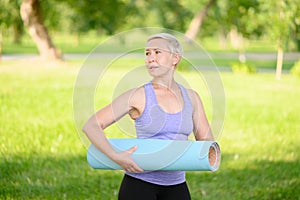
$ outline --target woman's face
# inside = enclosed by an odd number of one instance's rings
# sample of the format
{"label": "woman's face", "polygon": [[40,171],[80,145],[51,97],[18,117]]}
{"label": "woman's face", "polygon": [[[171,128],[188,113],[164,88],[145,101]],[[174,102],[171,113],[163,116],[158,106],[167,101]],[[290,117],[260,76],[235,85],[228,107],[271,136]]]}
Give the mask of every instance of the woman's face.
{"label": "woman's face", "polygon": [[153,39],[148,42],[146,46],[145,53],[146,58],[145,59],[145,63],[150,75],[155,76],[159,76],[167,73],[174,70],[177,63],[176,63],[173,55],[170,51],[168,47],[168,43],[166,40],[159,38],[155,39]]}

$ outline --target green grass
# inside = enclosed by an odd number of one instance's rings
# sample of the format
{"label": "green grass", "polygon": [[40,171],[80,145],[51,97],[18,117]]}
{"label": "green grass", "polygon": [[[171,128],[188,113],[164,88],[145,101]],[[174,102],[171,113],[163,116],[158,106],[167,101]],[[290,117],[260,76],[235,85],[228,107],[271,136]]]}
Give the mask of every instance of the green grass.
{"label": "green grass", "polygon": [[[0,63],[0,137],[1,141],[0,152],[0,199],[95,199],[112,200],[116,198],[123,172],[119,171],[104,171],[91,169],[86,162],[86,148],[80,138],[73,120],[72,94],[76,76],[81,65],[80,61],[74,62],[47,64],[33,60],[5,61]],[[300,128],[299,118],[300,80],[288,74],[284,74],[281,81],[275,81],[275,74],[263,74],[247,75],[227,73],[221,73],[226,95],[226,117],[223,132],[218,138],[222,151],[222,161],[220,169],[216,172],[187,172],[187,179],[193,199],[299,199],[300,193],[300,179],[299,175],[300,161],[300,154],[299,150],[300,138],[299,132]],[[102,94],[111,95],[111,80],[118,80],[127,69],[116,68],[107,72],[107,81],[101,86],[97,106],[101,106],[108,102],[111,97]],[[192,85],[200,88],[197,77],[190,73],[183,74]],[[123,133],[114,126],[107,130],[109,136],[117,136],[124,137]],[[206,106],[209,105],[207,92],[200,91]],[[207,108],[209,116],[211,110]]]}
{"label": "green grass", "polygon": [[[103,45],[102,41],[105,41],[106,38],[102,37],[97,38],[94,34],[89,37],[78,38],[74,36],[69,36],[59,35],[55,37],[54,42],[63,54],[76,54],[80,53],[84,54],[88,54],[100,44]],[[238,54],[233,49],[229,49],[223,50],[219,48],[218,49],[210,48],[215,41],[211,41],[211,45],[207,44],[203,48],[206,50],[213,60],[216,66],[221,67],[232,67],[232,64],[238,61]],[[38,54],[37,47],[33,43],[29,37],[25,37],[22,43],[17,44],[7,41],[3,42],[3,55],[20,54]],[[254,58],[247,58],[247,62],[253,66],[258,69],[265,69],[276,70],[276,59]],[[284,59],[283,64],[283,70],[290,70],[294,65],[297,60],[296,56],[295,58],[289,58]],[[122,49],[117,48],[117,50],[112,42],[108,42],[105,46],[101,46],[104,51],[108,51],[112,52],[119,51]],[[202,65],[212,65],[211,59],[204,58],[200,61]],[[220,56],[221,52],[228,53],[228,57]],[[131,47],[125,45],[123,50],[126,51]],[[118,44],[119,47],[123,45]],[[252,50],[250,47],[249,52]],[[263,52],[264,48],[263,50],[259,52]]]}
{"label": "green grass", "polygon": [[[54,32],[50,32],[51,38],[55,46],[62,50],[65,53],[88,53],[100,43],[112,38],[112,36],[102,35],[98,33],[92,31],[81,35],[66,33]],[[9,33],[5,33],[3,36],[3,54],[28,53],[37,53],[37,49],[34,43],[28,33],[25,33],[21,39],[21,42],[18,44],[13,43],[13,39]],[[219,39],[215,37],[207,37],[205,38],[197,39],[197,43],[206,50],[210,52],[238,52],[237,48],[233,48],[231,44],[227,41],[226,45],[221,45]],[[248,41],[245,47],[245,52],[276,52],[276,46],[273,41],[271,41],[264,39],[259,40],[252,40]],[[133,39],[137,44],[137,41],[141,41],[141,46],[145,45],[144,44],[144,37],[146,37],[142,32],[140,36],[134,35],[133,36],[127,35],[127,45],[130,45]],[[115,51],[115,46],[110,45],[105,48],[110,51]],[[117,42],[126,43],[126,41],[119,41],[115,38]],[[295,47],[291,47],[292,51],[295,51]],[[141,37],[143,38],[136,38]]]}
{"label": "green grass", "polygon": [[[64,53],[88,53],[94,48],[101,42],[107,38],[107,36],[98,36],[94,33],[90,33],[83,36],[68,34],[57,34],[54,33],[50,34],[53,44]],[[14,43],[11,37],[6,35],[3,39],[3,50],[2,54],[35,54],[39,52],[35,44],[29,35],[25,34],[22,38],[21,43]]]}
{"label": "green grass", "polygon": [[[127,40],[119,40],[116,38],[98,34],[94,32],[90,32],[83,35],[79,35],[59,33],[51,33],[53,44],[64,54],[74,54],[78,53],[87,54],[89,53],[101,44],[101,49],[105,52],[127,51],[129,49],[135,49],[137,46],[139,40],[140,42],[140,46],[144,47],[144,38],[135,38],[138,37],[143,37],[142,35],[138,36],[127,35]],[[214,61],[217,67],[231,67],[233,63],[238,61],[238,50],[233,48],[228,42],[227,47],[222,47],[219,42],[215,37],[209,37],[197,41],[203,50],[207,51]],[[13,43],[10,35],[4,35],[3,38],[2,50],[4,55],[19,54],[38,54],[38,49],[28,34],[25,34],[22,39],[22,42],[18,44]],[[272,41],[264,40],[252,40],[247,42],[245,53],[276,53],[276,49]],[[276,70],[276,58],[271,59],[251,57],[247,58],[247,62],[259,69],[267,69]],[[294,58],[285,58],[283,62],[283,70],[290,70],[298,59],[294,55]],[[204,58],[201,62],[201,64],[205,64],[212,65],[211,60]],[[183,44],[185,49],[194,48],[189,46],[188,44]],[[222,56],[222,53],[229,53],[226,57]]]}

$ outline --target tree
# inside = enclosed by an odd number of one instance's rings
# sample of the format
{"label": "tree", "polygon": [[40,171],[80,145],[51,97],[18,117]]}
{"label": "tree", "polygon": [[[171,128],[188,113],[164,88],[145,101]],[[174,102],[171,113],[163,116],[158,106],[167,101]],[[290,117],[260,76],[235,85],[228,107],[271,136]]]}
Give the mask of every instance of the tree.
{"label": "tree", "polygon": [[214,5],[215,5],[216,1],[217,0],[209,0],[209,2],[205,5],[203,9],[199,10],[197,14],[194,17],[189,26],[189,27],[186,32],[185,35],[189,40],[194,40],[198,33],[205,18],[209,9]]}
{"label": "tree", "polygon": [[296,46],[296,48],[299,52],[300,50],[300,4],[295,1],[292,3],[295,5],[290,5],[290,6],[294,13],[294,17],[292,17],[292,21],[291,34],[293,40]]}
{"label": "tree", "polygon": [[[157,13],[158,22],[162,27],[179,31],[184,31],[186,28],[186,21],[192,16],[192,12],[190,11],[182,5],[181,4],[178,0],[163,0],[165,1],[157,0],[150,0],[147,6],[147,10],[152,10],[152,11]],[[151,14],[146,14],[151,16]]]}
{"label": "tree", "polygon": [[175,29],[181,31],[185,29],[185,22],[190,14],[189,10],[182,6],[178,0],[151,0],[143,1],[133,0],[129,1],[119,0],[66,0],[65,3],[68,4],[70,9],[72,9],[73,13],[70,17],[71,21],[73,21],[72,32],[83,33],[91,30],[95,30],[102,33],[110,35],[118,31],[130,28],[135,28],[143,26],[160,26],[171,29]]}
{"label": "tree", "polygon": [[220,22],[219,28],[221,27],[223,33],[227,35],[225,37],[229,38],[231,43],[233,47],[239,51],[239,62],[246,62],[245,51],[246,46],[245,45],[247,39],[257,38],[263,34],[264,26],[264,22],[259,21],[257,16],[259,12],[259,2],[256,0],[228,0],[226,1],[218,2],[217,9],[215,9],[216,15],[215,13],[216,21]]}
{"label": "tree", "polygon": [[24,0],[21,5],[20,11],[22,19],[24,23],[29,29],[29,33],[36,44],[38,48],[41,57],[45,59],[54,60],[59,60],[61,59],[61,55],[52,42],[52,41],[48,33],[47,29],[44,25],[40,6],[40,2],[37,0]]}
{"label": "tree", "polygon": [[19,12],[21,0],[9,1],[5,1],[1,0],[2,2],[2,6],[4,7],[3,11],[4,17],[3,19],[5,24],[6,24],[6,27],[10,27],[12,28],[13,36],[13,42],[16,43],[20,43],[21,39],[22,35],[23,37],[24,30],[23,23],[20,17],[20,12]]}
{"label": "tree", "polygon": [[299,8],[299,3],[297,3],[297,0],[281,0],[273,1],[261,0],[261,12],[262,18],[266,19],[266,25],[268,28],[268,34],[275,42],[277,50],[277,54],[276,77],[277,80],[281,79],[282,67],[284,51],[288,42],[290,38],[290,32],[293,26],[293,18],[297,17],[296,12]]}
{"label": "tree", "polygon": [[2,46],[3,34],[5,34],[9,28],[12,28],[13,38],[13,42],[15,43],[19,43],[24,32],[23,25],[22,21],[20,17],[19,10],[20,0],[9,1],[5,0],[0,0],[0,50],[0,56],[1,58],[2,50]]}
{"label": "tree", "polygon": [[82,33],[87,32],[91,30],[95,30],[99,32],[104,32],[109,35],[114,33],[127,22],[128,17],[132,14],[132,7],[133,3],[126,3],[121,0],[88,0],[90,1],[84,0],[66,0],[65,2],[73,12],[70,17],[70,19],[73,23],[71,29],[72,32]]}

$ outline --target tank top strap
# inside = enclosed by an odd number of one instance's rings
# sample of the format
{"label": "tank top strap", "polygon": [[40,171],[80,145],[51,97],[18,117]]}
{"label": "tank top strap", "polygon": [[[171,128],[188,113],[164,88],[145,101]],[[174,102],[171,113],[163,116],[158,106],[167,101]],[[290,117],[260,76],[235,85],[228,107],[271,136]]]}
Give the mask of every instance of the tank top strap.
{"label": "tank top strap", "polygon": [[180,84],[178,84],[181,90],[184,102],[184,109],[192,109],[193,107],[189,96],[186,89]]}
{"label": "tank top strap", "polygon": [[146,100],[145,110],[146,109],[147,109],[151,107],[152,105],[156,100],[155,94],[153,88],[152,89],[152,84],[153,83],[149,82],[145,84],[144,85]]}
{"label": "tank top strap", "polygon": [[[154,90],[152,84],[152,82],[149,82],[144,85],[146,98],[146,104],[145,108],[147,109],[154,105],[152,104],[157,104],[157,102]],[[186,89],[180,84],[178,84],[182,93],[183,98],[184,102],[184,109],[190,109],[192,108],[192,104],[189,96]]]}

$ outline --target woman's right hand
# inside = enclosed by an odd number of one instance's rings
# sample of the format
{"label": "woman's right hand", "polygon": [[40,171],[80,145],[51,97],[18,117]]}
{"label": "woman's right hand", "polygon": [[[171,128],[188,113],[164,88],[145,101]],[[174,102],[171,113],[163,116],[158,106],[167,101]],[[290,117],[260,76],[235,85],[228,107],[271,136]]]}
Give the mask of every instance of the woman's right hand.
{"label": "woman's right hand", "polygon": [[132,158],[132,153],[137,150],[137,146],[134,146],[129,149],[124,151],[118,152],[114,155],[112,159],[119,165],[120,165],[123,170],[127,172],[131,172],[136,173],[143,172],[143,169],[138,166],[134,161]]}

